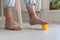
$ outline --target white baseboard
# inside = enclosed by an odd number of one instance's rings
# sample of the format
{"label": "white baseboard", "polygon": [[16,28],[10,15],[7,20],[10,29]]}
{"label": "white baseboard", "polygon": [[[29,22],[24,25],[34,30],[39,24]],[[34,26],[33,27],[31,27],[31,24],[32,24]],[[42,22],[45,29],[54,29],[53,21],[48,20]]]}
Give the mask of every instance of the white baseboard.
{"label": "white baseboard", "polygon": [[[47,21],[48,20],[49,20],[55,23],[60,23],[60,10],[55,11],[57,10],[45,10],[43,11],[39,13],[40,12],[37,13],[39,17]],[[29,20],[28,12],[26,11],[22,11],[22,16],[23,22],[28,22]],[[17,21],[18,21],[18,18],[17,17],[13,18]],[[2,18],[3,17],[0,17],[0,21]],[[5,21],[5,18],[4,19]]]}

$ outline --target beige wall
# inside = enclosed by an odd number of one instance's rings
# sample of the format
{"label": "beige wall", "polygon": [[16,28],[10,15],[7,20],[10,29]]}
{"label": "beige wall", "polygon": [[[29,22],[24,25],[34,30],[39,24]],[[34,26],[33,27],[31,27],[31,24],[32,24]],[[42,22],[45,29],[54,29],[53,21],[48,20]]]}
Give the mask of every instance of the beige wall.
{"label": "beige wall", "polygon": [[[1,1],[0,3],[0,8],[1,8]],[[1,13],[1,9],[0,9],[0,13]]]}
{"label": "beige wall", "polygon": [[39,16],[47,21],[48,20],[49,20],[53,22],[60,23],[60,10],[49,10],[49,0],[41,0],[43,1],[42,8],[43,10],[41,14],[40,12],[41,16]]}

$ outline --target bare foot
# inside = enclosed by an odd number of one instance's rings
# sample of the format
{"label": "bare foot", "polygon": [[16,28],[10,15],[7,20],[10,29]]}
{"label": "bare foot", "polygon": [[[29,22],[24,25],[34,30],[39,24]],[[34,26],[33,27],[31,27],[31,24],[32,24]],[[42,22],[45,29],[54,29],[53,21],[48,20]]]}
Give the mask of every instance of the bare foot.
{"label": "bare foot", "polygon": [[21,27],[17,27],[14,22],[10,21],[7,21],[5,27],[5,29],[12,30],[21,30],[22,28]]}
{"label": "bare foot", "polygon": [[40,24],[51,24],[50,20],[49,22],[48,20],[47,22],[42,19],[41,19],[37,17],[33,17],[30,19],[30,23],[31,25]]}

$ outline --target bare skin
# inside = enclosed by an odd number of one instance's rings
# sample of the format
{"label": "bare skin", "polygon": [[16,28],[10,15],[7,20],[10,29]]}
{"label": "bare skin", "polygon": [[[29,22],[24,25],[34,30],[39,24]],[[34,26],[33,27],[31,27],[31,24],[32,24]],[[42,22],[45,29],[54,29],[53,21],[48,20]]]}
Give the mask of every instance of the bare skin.
{"label": "bare skin", "polygon": [[33,5],[29,6],[28,5],[27,9],[29,13],[30,21],[31,26],[32,25],[39,24],[51,24],[51,22],[49,21],[45,21],[37,16],[36,12],[35,11],[35,6]]}
{"label": "bare skin", "polygon": [[6,29],[11,30],[21,30],[21,27],[17,27],[15,23],[14,22],[12,12],[12,8],[4,8],[6,20],[5,24],[6,22],[5,27]]}
{"label": "bare skin", "polygon": [[[35,12],[35,7],[36,6],[32,5],[28,7],[27,6],[28,13],[29,11],[30,23],[31,25],[40,24],[50,24],[52,22],[49,21],[47,22],[40,18],[39,18]],[[22,28],[21,27],[17,27],[15,23],[14,22],[12,12],[12,8],[5,8],[5,11],[4,9],[6,16],[5,14],[6,18],[6,24],[5,28],[11,30],[21,30]]]}

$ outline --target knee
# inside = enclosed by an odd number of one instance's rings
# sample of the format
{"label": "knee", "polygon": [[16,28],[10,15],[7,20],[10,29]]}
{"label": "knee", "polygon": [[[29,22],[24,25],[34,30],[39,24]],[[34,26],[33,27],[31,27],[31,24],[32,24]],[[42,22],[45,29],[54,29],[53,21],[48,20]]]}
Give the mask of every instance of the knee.
{"label": "knee", "polygon": [[15,7],[15,0],[4,0],[4,8]]}
{"label": "knee", "polygon": [[36,4],[36,0],[25,0],[25,2],[26,6],[35,5]]}

